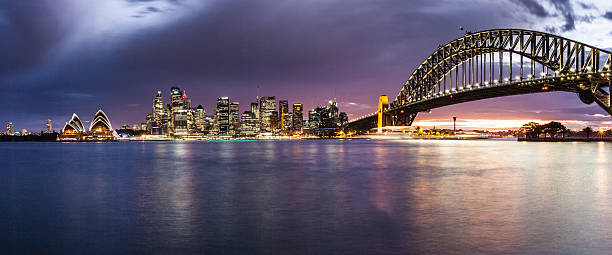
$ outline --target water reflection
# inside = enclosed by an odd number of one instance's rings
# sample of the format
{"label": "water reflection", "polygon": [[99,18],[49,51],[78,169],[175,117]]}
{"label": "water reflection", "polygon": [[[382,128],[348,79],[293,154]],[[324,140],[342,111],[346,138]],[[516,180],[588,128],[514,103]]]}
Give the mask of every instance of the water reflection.
{"label": "water reflection", "polygon": [[612,250],[612,194],[609,161],[612,145],[607,143],[525,143],[489,140],[485,141],[295,141],[74,144],[48,144],[44,146],[30,146],[26,143],[0,144],[0,158],[9,164],[0,173],[2,230],[8,230],[0,235],[15,251],[32,249],[31,243],[38,242],[41,253],[186,253],[197,254],[264,253],[345,254],[368,253],[508,253],[513,254],[566,252],[571,253],[604,254]]}

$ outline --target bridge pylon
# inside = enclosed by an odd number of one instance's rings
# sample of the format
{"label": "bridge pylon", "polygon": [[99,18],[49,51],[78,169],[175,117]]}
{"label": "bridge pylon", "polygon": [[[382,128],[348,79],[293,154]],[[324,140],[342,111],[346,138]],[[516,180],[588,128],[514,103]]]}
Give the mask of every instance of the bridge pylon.
{"label": "bridge pylon", "polygon": [[387,96],[383,94],[379,97],[378,108],[377,134],[378,133],[382,133],[382,128],[391,124],[391,117],[387,112],[387,111],[389,107],[389,101]]}

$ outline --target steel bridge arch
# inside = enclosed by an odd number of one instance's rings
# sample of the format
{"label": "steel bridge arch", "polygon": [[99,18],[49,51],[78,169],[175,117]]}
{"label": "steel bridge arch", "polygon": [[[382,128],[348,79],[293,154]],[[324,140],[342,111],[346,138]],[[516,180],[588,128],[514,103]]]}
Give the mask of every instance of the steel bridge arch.
{"label": "steel bridge arch", "polygon": [[[403,85],[399,93],[384,112],[389,117],[391,125],[410,125],[414,120],[418,112],[446,105],[500,96],[542,92],[537,89],[550,85],[552,91],[566,91],[579,93],[581,101],[588,103],[590,97],[612,115],[612,110],[609,90],[612,61],[612,52],[570,39],[548,33],[530,30],[516,29],[494,29],[467,34],[441,46],[418,66]],[[458,69],[465,66],[467,62],[471,65],[469,77],[470,81],[466,82],[465,68],[461,76],[463,84],[469,87],[475,84],[478,90],[462,91],[446,91],[446,77],[452,78],[452,72],[455,71],[455,87],[458,87]],[[512,54],[520,56],[520,78],[513,80]],[[354,125],[372,126],[376,113],[352,121]],[[505,74],[503,56],[507,54],[510,58],[509,77],[502,85],[502,78]],[[529,79],[523,76],[523,57],[529,61]],[[538,78],[536,72],[538,65],[542,66],[542,76]],[[459,99],[451,102],[441,94]],[[496,84],[483,89],[483,83]],[[481,94],[476,96],[470,95],[471,92]],[[445,90],[440,90],[443,81]],[[500,58],[496,64],[495,55]],[[582,92],[589,93],[584,98]],[[500,68],[494,69],[498,63]],[[453,82],[449,80],[451,89]],[[356,122],[367,123],[363,125]]]}
{"label": "steel bridge arch", "polygon": [[[391,104],[391,108],[401,105],[408,99],[415,99],[421,97],[439,83],[442,78],[460,64],[474,56],[467,53],[478,51],[482,54],[487,53],[496,53],[511,52],[529,58],[555,71],[565,72],[572,68],[580,72],[595,71],[609,68],[611,61],[610,57],[612,53],[580,42],[552,34],[530,30],[514,29],[493,29],[467,34],[440,47],[425,60],[420,65],[411,75],[402,88],[399,94]],[[605,56],[605,64],[601,65],[601,56]],[[453,61],[453,57],[458,59]]]}

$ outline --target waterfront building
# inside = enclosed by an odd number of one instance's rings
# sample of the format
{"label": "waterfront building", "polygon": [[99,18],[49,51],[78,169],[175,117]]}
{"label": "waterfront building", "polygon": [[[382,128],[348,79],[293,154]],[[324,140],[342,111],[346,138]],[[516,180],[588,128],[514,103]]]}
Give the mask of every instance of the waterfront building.
{"label": "waterfront building", "polygon": [[292,121],[292,130],[295,132],[301,132],[303,127],[303,105],[300,103],[295,103],[293,104]]}
{"label": "waterfront building", "polygon": [[115,140],[119,138],[119,136],[115,130],[113,129],[110,121],[107,115],[100,109],[99,109],[94,116],[94,117],[90,124],[89,131],[85,139],[92,141],[106,141]]}
{"label": "waterfront building", "polygon": [[171,133],[175,136],[185,136],[189,135],[188,129],[189,125],[188,126],[189,114],[190,110],[184,109],[177,109],[173,111],[173,133]]}
{"label": "waterfront building", "polygon": [[78,141],[82,140],[85,130],[84,126],[82,122],[76,113],[74,113],[69,121],[65,123],[64,127],[62,129],[58,138],[61,141]]}
{"label": "waterfront building", "polygon": [[239,132],[240,125],[240,121],[239,116],[240,118],[239,107],[239,103],[237,102],[232,102],[229,106],[229,124],[230,122],[229,130],[229,134],[232,135],[237,135]]}
{"label": "waterfront building", "polygon": [[348,119],[348,114],[347,116],[346,112],[340,112],[339,115],[339,125],[342,126],[346,125],[347,124],[349,120]]}
{"label": "waterfront building", "polygon": [[21,136],[25,136],[30,134],[27,129],[22,129],[22,130],[20,134]]}
{"label": "waterfront building", "polygon": [[50,120],[46,120],[45,127],[45,133],[53,133],[52,125],[52,121]]}
{"label": "waterfront building", "polygon": [[229,126],[230,122],[229,117],[230,113],[229,112],[229,98],[227,97],[222,97],[217,99],[217,111],[216,115],[217,123],[218,135],[222,135],[224,136],[229,135]]}
{"label": "waterfront building", "polygon": [[6,130],[6,134],[9,135],[14,135],[14,127],[12,122],[8,122],[10,123],[7,123]]}
{"label": "waterfront building", "polygon": [[289,112],[288,101],[286,100],[279,100],[279,109],[278,107],[279,114],[278,112],[279,118],[279,129],[284,132],[286,131],[290,131],[291,126],[291,122]]}
{"label": "waterfront building", "polygon": [[256,136],[259,131],[259,124],[255,114],[251,111],[245,111],[241,116],[240,135],[243,136]]}
{"label": "waterfront building", "polygon": [[273,122],[272,116],[276,110],[276,103],[274,95],[269,97],[264,97],[260,98],[259,107],[259,111],[260,125],[261,131],[265,132],[269,132],[273,131],[273,126],[272,128]]}

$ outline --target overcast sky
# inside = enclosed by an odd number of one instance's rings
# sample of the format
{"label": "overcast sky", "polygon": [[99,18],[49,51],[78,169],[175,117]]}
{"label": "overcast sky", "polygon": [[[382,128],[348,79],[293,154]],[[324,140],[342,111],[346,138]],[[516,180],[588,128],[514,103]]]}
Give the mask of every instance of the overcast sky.
{"label": "overcast sky", "polygon": [[[462,35],[459,25],[470,31],[498,28],[524,28],[550,32],[603,48],[612,48],[612,1],[502,0],[498,1],[424,0],[277,0],[18,0],[0,0],[0,120],[3,129],[6,122],[12,121],[17,129],[43,130],[45,119],[52,119],[57,131],[74,111],[87,121],[100,107],[108,114],[114,126],[144,122],[157,90],[162,90],[167,102],[170,86],[177,85],[186,90],[194,105],[202,104],[207,112],[212,114],[218,97],[229,96],[231,100],[240,102],[243,111],[258,94],[303,103],[310,109],[335,97],[351,118],[375,111],[378,95],[386,94],[393,98],[415,68],[438,47]],[[571,125],[612,126],[612,119],[596,105],[583,105],[573,93],[547,93],[491,99],[435,109],[431,113],[418,115],[417,124],[448,122],[451,116],[456,116],[467,125],[479,125],[489,120],[562,120]]]}

